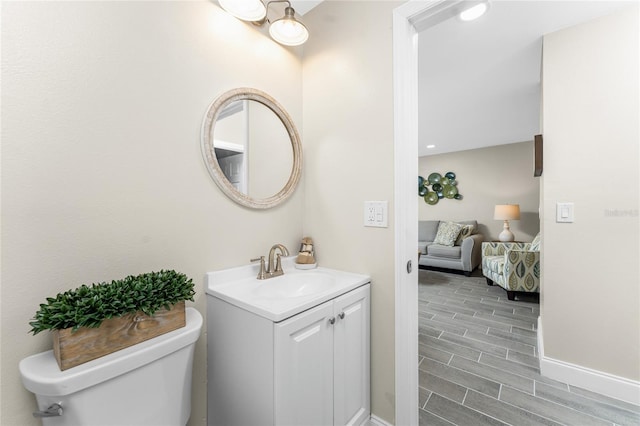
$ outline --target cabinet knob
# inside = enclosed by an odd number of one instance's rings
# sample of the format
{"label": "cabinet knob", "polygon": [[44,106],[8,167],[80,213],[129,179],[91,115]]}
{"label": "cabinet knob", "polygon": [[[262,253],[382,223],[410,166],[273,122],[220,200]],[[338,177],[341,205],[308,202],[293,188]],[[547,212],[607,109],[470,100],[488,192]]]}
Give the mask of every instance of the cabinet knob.
{"label": "cabinet knob", "polygon": [[335,321],[335,317],[331,317],[330,319],[329,317],[329,321],[328,319],[330,325],[334,325],[336,320]]}
{"label": "cabinet knob", "polygon": [[343,312],[341,312],[338,316],[341,320],[345,318],[345,313]]}

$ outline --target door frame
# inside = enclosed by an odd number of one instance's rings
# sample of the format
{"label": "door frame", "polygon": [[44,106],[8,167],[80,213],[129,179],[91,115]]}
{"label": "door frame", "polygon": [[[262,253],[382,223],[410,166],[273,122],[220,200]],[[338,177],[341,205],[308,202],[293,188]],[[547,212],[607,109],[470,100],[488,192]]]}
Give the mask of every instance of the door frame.
{"label": "door frame", "polygon": [[[393,73],[394,95],[394,154],[395,268],[395,425],[415,425],[419,424],[418,397],[418,257],[417,253],[418,213],[417,181],[418,171],[418,33],[423,30],[458,13],[462,0],[422,0],[408,2],[393,10]],[[478,2],[465,1],[466,7]],[[412,265],[411,271],[407,267],[409,261]]]}

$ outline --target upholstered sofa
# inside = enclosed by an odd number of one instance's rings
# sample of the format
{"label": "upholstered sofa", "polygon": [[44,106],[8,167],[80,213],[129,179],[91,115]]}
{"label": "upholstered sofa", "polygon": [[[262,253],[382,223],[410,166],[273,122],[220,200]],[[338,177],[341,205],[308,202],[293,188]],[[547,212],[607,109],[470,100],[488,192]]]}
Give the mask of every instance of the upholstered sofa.
{"label": "upholstered sofa", "polygon": [[[435,268],[451,269],[461,271],[467,276],[481,263],[481,245],[484,239],[482,235],[478,233],[478,226],[475,220],[455,222],[450,222],[435,220],[419,221],[418,249],[420,254],[419,259],[419,266],[424,269]],[[452,223],[459,225],[460,229],[453,242],[449,240],[443,242],[439,235],[440,225],[444,223],[443,228]],[[452,226],[449,237],[455,234],[457,226]]]}
{"label": "upholstered sofa", "polygon": [[514,300],[517,293],[523,292],[532,293],[539,293],[540,281],[540,235],[538,234],[531,243],[511,242],[482,242],[482,271],[489,285],[496,284],[505,289],[509,300]]}

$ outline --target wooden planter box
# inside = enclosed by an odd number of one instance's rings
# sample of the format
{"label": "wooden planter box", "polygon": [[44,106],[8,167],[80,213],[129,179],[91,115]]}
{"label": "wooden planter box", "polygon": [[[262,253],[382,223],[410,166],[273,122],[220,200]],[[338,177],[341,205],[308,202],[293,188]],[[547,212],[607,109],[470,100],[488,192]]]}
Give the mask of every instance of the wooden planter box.
{"label": "wooden planter box", "polygon": [[185,326],[185,302],[181,301],[172,306],[170,310],[162,309],[157,311],[152,317],[140,312],[133,313],[103,321],[99,328],[80,328],[74,332],[71,328],[53,331],[53,347],[54,355],[61,370],[65,370],[163,334]]}

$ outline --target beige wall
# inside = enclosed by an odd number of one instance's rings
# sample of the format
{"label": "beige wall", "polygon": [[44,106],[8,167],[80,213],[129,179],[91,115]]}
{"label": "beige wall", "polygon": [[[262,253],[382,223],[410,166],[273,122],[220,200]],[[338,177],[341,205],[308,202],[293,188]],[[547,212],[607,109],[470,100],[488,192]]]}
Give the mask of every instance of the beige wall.
{"label": "beige wall", "polygon": [[[292,145],[286,128],[276,115],[266,106],[257,102],[249,102],[250,144],[248,160],[249,180],[249,196],[265,199],[274,196],[287,184],[293,167],[293,154]],[[295,253],[298,247],[293,247],[292,253]]]}
{"label": "beige wall", "polygon": [[[270,211],[250,211],[229,201],[209,177],[200,154],[200,127],[207,107],[221,92],[243,85],[267,91],[289,111],[300,130],[302,114],[301,62],[295,51],[284,49],[259,32],[222,12],[213,2],[2,2],[2,148],[1,419],[1,425],[40,425],[31,415],[36,399],[22,387],[17,366],[21,358],[51,348],[51,338],[44,333],[34,337],[28,334],[28,322],[45,297],[81,285],[169,267],[193,277],[197,290],[195,307],[204,313],[203,275],[208,271],[247,263],[252,256],[265,255],[272,244],[280,241],[295,252],[302,236],[303,200],[301,187],[287,203]],[[191,424],[205,424],[205,333],[197,345]]]}
{"label": "beige wall", "polygon": [[[304,48],[303,89],[305,155],[312,160],[305,162],[305,233],[315,239],[318,262],[323,265],[369,274],[372,278],[371,394],[373,414],[389,422],[394,420],[394,271],[393,184],[394,180],[393,154],[392,10],[400,3],[378,2],[329,1],[322,4],[304,17],[312,35]],[[367,200],[389,200],[389,228],[363,228],[363,202]]]}
{"label": "beige wall", "polygon": [[485,236],[485,240],[496,240],[503,228],[503,222],[493,218],[495,204],[520,204],[521,219],[517,221],[510,221],[510,228],[518,241],[531,241],[539,230],[539,217],[538,212],[540,191],[539,178],[533,177],[533,142],[529,141],[486,148],[420,157],[419,162],[419,173],[426,179],[430,173],[437,172],[443,175],[449,171],[455,172],[459,191],[463,196],[462,200],[443,199],[433,206],[419,200],[419,220],[478,220],[479,232]]}
{"label": "beige wall", "polygon": [[[638,10],[636,6],[623,12],[548,35],[544,40],[544,169],[542,270],[543,274],[541,308],[545,356],[572,364],[636,381],[640,380],[640,278],[638,264],[639,256],[639,154],[638,55]],[[555,223],[556,202],[575,202],[575,223]]]}

